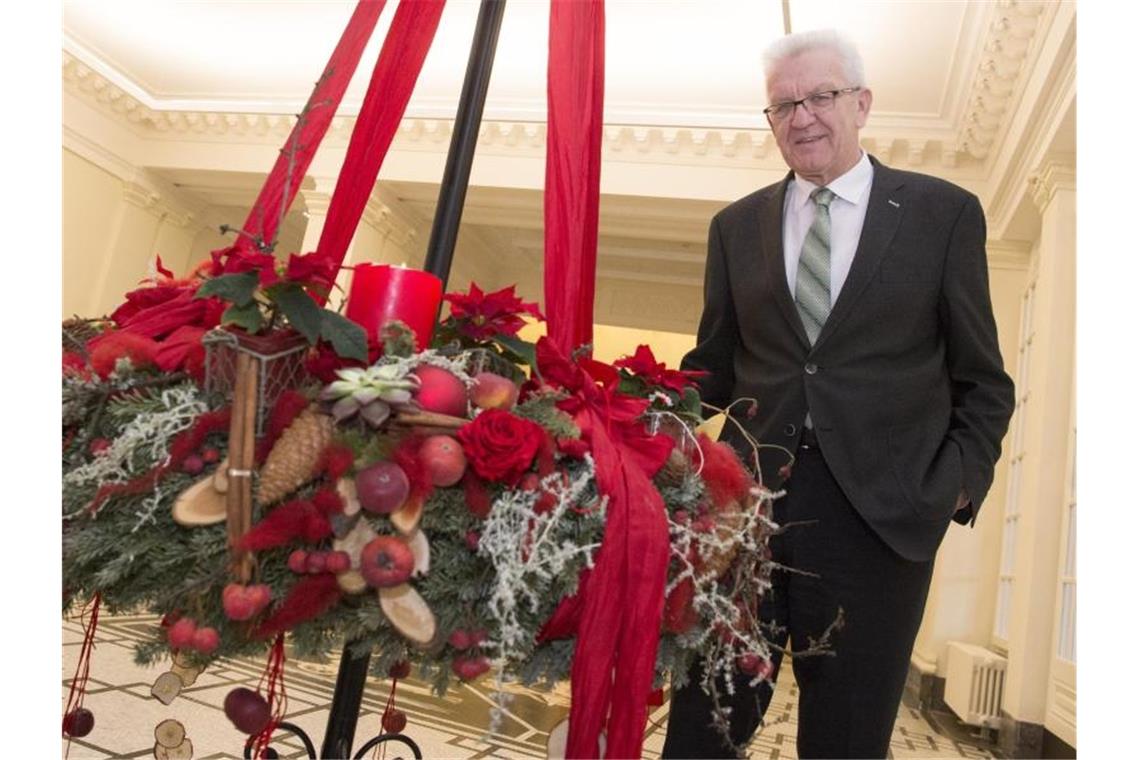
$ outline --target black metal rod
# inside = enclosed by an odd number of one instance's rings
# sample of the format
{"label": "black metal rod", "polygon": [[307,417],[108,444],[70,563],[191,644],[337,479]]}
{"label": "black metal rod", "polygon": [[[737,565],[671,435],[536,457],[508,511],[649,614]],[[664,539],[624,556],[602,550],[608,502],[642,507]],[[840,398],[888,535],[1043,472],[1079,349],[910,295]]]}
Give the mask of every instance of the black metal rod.
{"label": "black metal rod", "polygon": [[320,754],[320,758],[349,758],[350,754],[363,696],[371,653],[367,651],[361,655],[353,654],[351,641],[345,647],[342,654],[334,689],[325,735]]}
{"label": "black metal rod", "polygon": [[505,0],[482,0],[463,85],[425,260],[424,269],[440,278],[446,289],[468,184],[505,4]]}

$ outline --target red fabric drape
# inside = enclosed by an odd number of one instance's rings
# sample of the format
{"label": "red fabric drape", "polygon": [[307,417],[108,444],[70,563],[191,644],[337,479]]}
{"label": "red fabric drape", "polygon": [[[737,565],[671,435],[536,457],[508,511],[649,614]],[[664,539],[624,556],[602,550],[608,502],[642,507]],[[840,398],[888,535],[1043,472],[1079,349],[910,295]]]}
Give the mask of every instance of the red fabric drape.
{"label": "red fabric drape", "polygon": [[552,0],[549,33],[547,154],[544,203],[545,232],[544,293],[548,335],[562,353],[568,353],[581,345],[591,342],[596,271],[604,80],[604,3],[600,0]]}
{"label": "red fabric drape", "polygon": [[[329,126],[385,4],[385,0],[360,0],[345,30],[308,102],[311,106],[306,116],[295,125],[243,226],[244,232],[269,244],[275,239],[282,210],[290,206],[315,153]],[[288,179],[288,194],[284,185]]]}
{"label": "red fabric drape", "polygon": [[379,170],[404,113],[436,30],[445,0],[402,0],[396,14],[375,68],[350,141],[343,168],[337,182],[318,246],[318,254],[329,256],[340,266],[377,178]]}
{"label": "red fabric drape", "polygon": [[663,499],[651,480],[671,452],[674,443],[665,435],[649,435],[641,418],[649,402],[617,392],[620,376],[612,367],[586,358],[572,363],[545,337],[536,345],[537,364],[544,381],[563,388],[572,394],[558,406],[573,417],[595,458],[598,490],[609,498],[604,537],[592,571],[581,580],[579,591],[543,630],[543,635],[554,637],[576,623],[577,640],[571,670],[571,710],[566,758],[597,758],[599,734],[606,730],[607,758],[639,757],[654,673],[669,554],[669,539]]}

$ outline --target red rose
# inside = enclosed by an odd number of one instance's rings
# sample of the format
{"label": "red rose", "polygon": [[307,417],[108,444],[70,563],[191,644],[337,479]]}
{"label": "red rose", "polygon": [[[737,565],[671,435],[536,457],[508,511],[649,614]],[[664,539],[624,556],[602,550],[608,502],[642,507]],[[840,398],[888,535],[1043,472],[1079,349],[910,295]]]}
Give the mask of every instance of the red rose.
{"label": "red rose", "polygon": [[546,431],[535,422],[514,415],[504,410],[492,409],[483,412],[472,422],[459,429],[457,433],[469,465],[477,475],[489,481],[504,483],[513,486],[530,467],[546,439]]}

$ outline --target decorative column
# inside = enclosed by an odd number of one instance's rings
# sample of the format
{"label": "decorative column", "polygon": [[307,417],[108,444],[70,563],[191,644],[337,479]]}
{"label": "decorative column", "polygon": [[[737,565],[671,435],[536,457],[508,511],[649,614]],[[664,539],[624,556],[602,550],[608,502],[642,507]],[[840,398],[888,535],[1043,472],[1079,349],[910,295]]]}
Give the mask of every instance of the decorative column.
{"label": "decorative column", "polygon": [[1008,757],[1039,757],[1046,709],[1058,580],[1059,540],[1069,501],[1066,485],[1071,428],[1068,413],[1072,405],[1075,329],[1076,192],[1074,162],[1071,156],[1048,157],[1030,181],[1030,192],[1041,214],[1040,236],[1030,270],[1029,286],[1034,292],[1026,318],[1030,323],[1031,357],[1018,395],[1027,394],[1019,412],[1024,415],[1021,472],[1018,487],[1010,491],[1017,497],[1016,550],[1010,564],[1013,578],[1007,621],[1008,666],[1003,699],[1003,720],[999,735],[1000,748]]}

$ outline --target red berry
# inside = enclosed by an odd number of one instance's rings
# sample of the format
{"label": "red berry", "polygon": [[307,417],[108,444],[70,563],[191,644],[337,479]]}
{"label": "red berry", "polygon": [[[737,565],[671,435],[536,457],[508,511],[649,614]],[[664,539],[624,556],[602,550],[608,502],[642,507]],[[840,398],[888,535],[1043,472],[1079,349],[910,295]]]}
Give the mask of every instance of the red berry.
{"label": "red berry", "polygon": [[297,549],[291,553],[287,561],[288,568],[293,572],[299,574],[303,574],[307,572],[307,567],[308,553],[303,549]]}
{"label": "red berry", "polygon": [[183,460],[182,470],[189,475],[199,475],[203,470],[205,465],[202,457],[196,454],[191,454]]}
{"label": "red berry", "polygon": [[460,679],[466,681],[474,679],[486,672],[490,667],[490,661],[485,657],[481,656],[475,657],[458,656],[452,660],[452,670]]}
{"label": "red berry", "polygon": [[325,563],[325,567],[328,572],[336,574],[342,573],[348,571],[351,567],[351,557],[347,552],[338,550],[328,554]]}
{"label": "red berry", "polygon": [[411,669],[410,661],[405,660],[401,660],[392,664],[388,671],[388,676],[393,678],[400,679],[406,678],[410,675]]}
{"label": "red berry", "polygon": [[402,733],[407,724],[407,715],[401,710],[393,708],[384,712],[382,719],[382,727],[388,733],[397,734]]}
{"label": "red berry", "polygon": [[220,459],[220,453],[218,449],[212,447],[208,447],[202,450],[201,455],[202,460],[206,463],[217,463]]}
{"label": "red berry", "polygon": [[488,635],[486,629],[474,629],[469,632],[471,642],[470,646],[478,646],[487,640]]}
{"label": "red berry", "polygon": [[197,630],[194,635],[192,646],[195,650],[203,654],[210,654],[220,645],[220,637],[216,629],[209,627],[205,627]]}
{"label": "red berry", "polygon": [[480,534],[476,531],[470,530],[466,533],[465,540],[468,549],[473,552],[477,552],[479,548]]}
{"label": "red berry", "polygon": [[92,455],[98,455],[110,448],[111,443],[108,439],[100,437],[94,439],[90,442],[88,447],[89,451]]}
{"label": "red berry", "polygon": [[183,649],[192,647],[197,627],[194,620],[187,618],[182,618],[177,621],[168,629],[167,634],[168,641],[171,647],[175,649]]}
{"label": "red berry", "polygon": [[224,588],[222,596],[223,610],[227,618],[236,621],[245,621],[253,617],[257,612],[252,600],[247,596],[246,587],[236,583],[230,583]]}
{"label": "red berry", "polygon": [[465,650],[469,648],[473,645],[472,639],[468,631],[461,629],[455,629],[448,638],[448,643],[455,648],[461,650]]}
{"label": "red berry", "polygon": [[689,525],[691,521],[691,516],[686,510],[678,509],[673,514],[673,521],[683,526]]}
{"label": "red berry", "polygon": [[322,552],[313,552],[308,555],[306,563],[306,572],[310,574],[319,574],[326,571],[327,555]]}
{"label": "red berry", "polygon": [[94,724],[94,717],[92,712],[85,708],[80,707],[72,710],[65,717],[63,723],[63,732],[68,736],[74,738],[78,738],[86,736],[93,730]]}

